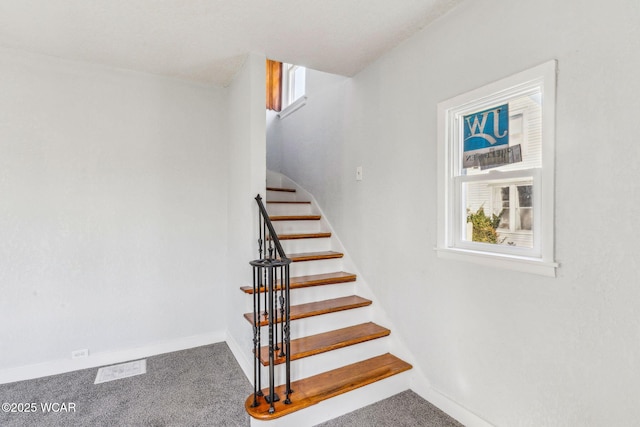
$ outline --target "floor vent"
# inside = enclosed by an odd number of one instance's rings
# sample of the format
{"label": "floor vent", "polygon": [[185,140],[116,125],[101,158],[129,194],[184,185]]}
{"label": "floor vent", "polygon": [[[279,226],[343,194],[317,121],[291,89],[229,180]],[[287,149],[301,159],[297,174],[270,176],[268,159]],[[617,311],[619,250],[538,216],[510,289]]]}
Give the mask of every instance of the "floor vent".
{"label": "floor vent", "polygon": [[141,360],[133,361],[115,365],[99,368],[97,374],[94,384],[102,383],[134,376],[144,374],[146,373],[146,358]]}

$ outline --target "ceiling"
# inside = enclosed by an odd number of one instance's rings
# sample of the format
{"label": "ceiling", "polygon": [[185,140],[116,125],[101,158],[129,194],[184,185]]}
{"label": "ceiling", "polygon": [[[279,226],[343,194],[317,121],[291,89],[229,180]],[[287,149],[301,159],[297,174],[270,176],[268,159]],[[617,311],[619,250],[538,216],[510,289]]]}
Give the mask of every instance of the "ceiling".
{"label": "ceiling", "polygon": [[351,77],[387,51],[457,5],[463,0],[61,0],[0,0],[0,46],[70,59],[141,71],[223,86],[228,85],[250,51],[263,54],[270,58]]}

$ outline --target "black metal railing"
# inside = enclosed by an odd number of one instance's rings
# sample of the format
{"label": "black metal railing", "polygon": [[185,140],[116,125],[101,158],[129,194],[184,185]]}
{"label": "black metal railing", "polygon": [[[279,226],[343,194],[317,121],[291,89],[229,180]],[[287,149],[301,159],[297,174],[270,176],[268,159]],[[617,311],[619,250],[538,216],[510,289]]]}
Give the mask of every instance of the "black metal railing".
{"label": "black metal railing", "polygon": [[[254,395],[253,408],[259,405],[259,397],[263,397],[269,405],[269,413],[275,413],[274,402],[281,400],[275,391],[275,366],[276,352],[278,358],[285,358],[285,404],[291,403],[290,372],[290,283],[289,268],[291,261],[286,255],[270,220],[260,195],[255,197],[259,210],[258,238],[259,258],[249,263],[253,266],[253,313]],[[262,341],[262,326],[268,327],[268,349],[269,359],[268,370],[269,394],[265,396],[262,390],[260,350]]]}

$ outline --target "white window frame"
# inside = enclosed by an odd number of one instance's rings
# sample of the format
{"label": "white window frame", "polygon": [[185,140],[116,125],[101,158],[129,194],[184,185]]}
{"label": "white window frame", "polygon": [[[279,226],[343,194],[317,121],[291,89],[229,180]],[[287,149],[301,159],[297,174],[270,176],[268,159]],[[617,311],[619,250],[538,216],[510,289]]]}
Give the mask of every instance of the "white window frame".
{"label": "white window frame", "polygon": [[[438,104],[438,234],[437,251],[439,257],[466,261],[508,269],[555,277],[557,264],[554,260],[554,209],[555,127],[556,61],[552,60],[538,66],[442,102]],[[511,99],[539,89],[542,97],[542,150],[541,167],[501,172],[496,170],[480,175],[456,175],[461,153],[460,141],[462,116],[506,102]],[[514,181],[531,177],[533,184],[534,212],[533,222],[534,248],[526,248],[475,242],[463,239],[466,228],[466,208],[462,203],[463,184],[480,181],[492,181],[497,184],[501,181]]]}
{"label": "white window frame", "polygon": [[282,80],[282,94],[283,110],[277,115],[281,119],[286,117],[306,104],[307,99],[305,86],[305,94],[293,100],[295,89],[295,74],[298,68],[306,68],[304,67],[293,64],[283,63]]}

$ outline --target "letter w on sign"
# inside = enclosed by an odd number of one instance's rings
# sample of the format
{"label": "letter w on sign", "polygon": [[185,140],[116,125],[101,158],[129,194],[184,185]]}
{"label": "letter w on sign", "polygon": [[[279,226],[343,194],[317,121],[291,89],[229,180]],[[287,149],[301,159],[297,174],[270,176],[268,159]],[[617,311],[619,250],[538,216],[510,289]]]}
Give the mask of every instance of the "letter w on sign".
{"label": "letter w on sign", "polygon": [[504,145],[508,145],[509,137],[509,122],[508,103],[494,108],[474,113],[463,117],[464,121],[464,153],[468,152],[478,150]]}

